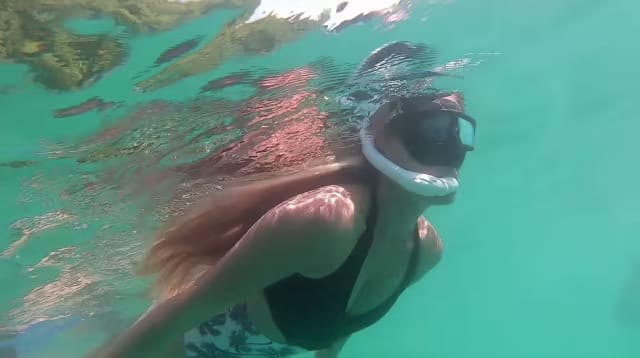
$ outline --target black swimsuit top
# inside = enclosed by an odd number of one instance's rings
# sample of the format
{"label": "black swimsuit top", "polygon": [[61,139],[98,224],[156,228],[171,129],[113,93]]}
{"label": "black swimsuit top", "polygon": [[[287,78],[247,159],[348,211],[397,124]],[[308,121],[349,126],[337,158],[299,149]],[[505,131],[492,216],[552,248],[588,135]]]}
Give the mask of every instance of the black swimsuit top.
{"label": "black swimsuit top", "polygon": [[296,274],[272,284],[263,291],[270,309],[273,320],[284,336],[288,344],[295,345],[310,350],[318,350],[326,348],[336,341],[368,326],[376,322],[387,313],[414,276],[417,267],[419,252],[419,238],[416,234],[413,249],[406,272],[401,284],[391,297],[369,312],[356,316],[350,315],[346,312],[347,304],[365,259],[372,244],[377,212],[377,206],[374,198],[368,217],[366,229],[349,256],[337,270],[325,277],[314,279]]}

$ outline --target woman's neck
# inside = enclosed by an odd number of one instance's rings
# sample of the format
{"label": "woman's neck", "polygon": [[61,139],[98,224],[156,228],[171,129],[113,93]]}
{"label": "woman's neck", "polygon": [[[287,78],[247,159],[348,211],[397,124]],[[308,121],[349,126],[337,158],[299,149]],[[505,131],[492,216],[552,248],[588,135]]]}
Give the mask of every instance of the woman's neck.
{"label": "woman's neck", "polygon": [[377,196],[378,206],[376,234],[383,238],[395,239],[399,239],[411,237],[415,231],[418,219],[430,204],[428,198],[418,196],[407,192],[382,175],[379,180],[375,195]]}

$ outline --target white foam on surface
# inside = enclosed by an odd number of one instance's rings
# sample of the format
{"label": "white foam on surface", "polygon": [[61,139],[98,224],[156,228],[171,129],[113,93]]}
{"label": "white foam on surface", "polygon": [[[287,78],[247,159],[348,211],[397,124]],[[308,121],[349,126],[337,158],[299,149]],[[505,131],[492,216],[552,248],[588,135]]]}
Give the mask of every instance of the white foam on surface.
{"label": "white foam on surface", "polygon": [[[327,30],[332,31],[342,24],[352,20],[361,15],[378,14],[382,15],[390,12],[401,2],[398,0],[353,0],[349,1],[337,0],[319,1],[297,0],[263,0],[246,22],[249,23],[257,21],[269,16],[274,16],[280,18],[289,18],[293,16],[299,16],[302,18],[320,21],[324,14],[329,17],[323,24]],[[337,12],[338,5],[344,2],[348,2],[342,11]]]}

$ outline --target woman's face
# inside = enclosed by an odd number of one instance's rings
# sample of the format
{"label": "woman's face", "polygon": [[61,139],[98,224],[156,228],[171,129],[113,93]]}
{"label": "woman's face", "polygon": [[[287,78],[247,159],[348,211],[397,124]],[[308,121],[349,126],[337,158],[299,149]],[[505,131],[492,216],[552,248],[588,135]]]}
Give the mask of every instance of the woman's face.
{"label": "woman's face", "polygon": [[[385,135],[377,135],[375,141],[380,153],[399,166],[407,170],[427,174],[438,177],[457,177],[458,173],[457,169],[453,167],[441,166],[429,166],[421,164],[411,156],[402,142],[397,136],[391,135],[389,131],[385,131]],[[401,200],[406,203],[413,203],[410,205],[422,208],[433,205],[446,205],[452,203],[455,199],[455,193],[444,196],[432,197],[424,197],[398,189],[399,190],[391,190],[398,196],[397,200]],[[388,184],[381,186],[387,190],[397,186],[390,181],[386,177],[382,176],[384,182]]]}
{"label": "woman's face", "polygon": [[458,169],[464,160],[465,150],[459,145],[459,129],[457,125],[457,115],[453,112],[438,111],[437,107],[445,107],[463,112],[462,97],[458,94],[453,94],[434,101],[435,107],[433,111],[414,113],[402,113],[379,129],[375,139],[375,145],[381,153],[401,167],[407,170],[439,177],[457,177]]}
{"label": "woman's face", "polygon": [[[463,112],[461,96],[452,95],[437,98],[426,96],[403,99],[385,104],[371,117],[363,139],[366,153],[372,153],[370,145],[391,163],[382,164],[376,159],[374,165],[391,178],[399,186],[428,200],[428,204],[448,204],[454,199],[457,184],[453,178],[457,178],[459,169],[464,161],[467,151],[473,150],[475,130],[475,120]],[[447,193],[453,194],[441,196]]]}
{"label": "woman's face", "polygon": [[401,137],[397,135],[391,130],[385,130],[375,136],[375,145],[381,153],[383,155],[399,166],[410,171],[427,174],[438,177],[458,177],[458,171],[456,167],[441,165],[426,165],[421,163],[415,158],[410,153]]}

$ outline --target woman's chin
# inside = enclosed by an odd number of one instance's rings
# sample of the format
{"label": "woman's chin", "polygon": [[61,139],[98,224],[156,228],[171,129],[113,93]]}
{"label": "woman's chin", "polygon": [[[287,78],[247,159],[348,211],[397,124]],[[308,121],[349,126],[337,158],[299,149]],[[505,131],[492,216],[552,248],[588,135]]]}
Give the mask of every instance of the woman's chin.
{"label": "woman's chin", "polygon": [[443,178],[448,177],[452,177],[457,178],[458,174],[457,168],[449,166],[433,165],[426,165],[422,164],[410,156],[409,155],[405,155],[400,158],[403,162],[398,165],[405,167],[405,169],[409,170],[414,172],[427,174],[436,177]]}
{"label": "woman's chin", "polygon": [[380,151],[380,153],[399,166],[405,169],[413,172],[422,173],[441,178],[448,177],[452,177],[457,178],[458,174],[457,168],[451,166],[433,165],[426,165],[422,164],[413,157],[409,153],[402,143],[396,138],[388,141]]}

